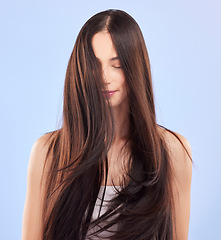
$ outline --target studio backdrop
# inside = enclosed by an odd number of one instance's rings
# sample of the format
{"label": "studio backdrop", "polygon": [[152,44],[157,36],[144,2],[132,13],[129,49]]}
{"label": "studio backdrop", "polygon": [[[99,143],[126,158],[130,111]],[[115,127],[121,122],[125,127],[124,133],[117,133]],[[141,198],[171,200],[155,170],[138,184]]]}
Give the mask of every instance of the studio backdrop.
{"label": "studio backdrop", "polygon": [[221,167],[220,147],[221,121],[220,105],[221,77],[220,69],[221,61],[221,2],[217,0],[153,1],[147,0],[98,1],[48,0],[29,1],[21,0],[0,0],[0,103],[0,124],[1,128],[0,139],[0,180],[1,184],[0,203],[0,239],[17,240],[21,239],[22,219],[26,193],[27,175],[27,169],[31,148],[34,142],[45,133],[56,129],[61,126],[63,90],[66,68],[77,34],[87,19],[98,12],[109,9],[120,9],[129,13],[138,23],[143,33],[149,54],[152,73],[158,123],[182,135],[191,143],[194,164],[193,169],[191,195],[191,206],[189,236],[189,240],[216,240],[221,239],[220,229],[221,225],[220,215],[221,185],[220,171]]}

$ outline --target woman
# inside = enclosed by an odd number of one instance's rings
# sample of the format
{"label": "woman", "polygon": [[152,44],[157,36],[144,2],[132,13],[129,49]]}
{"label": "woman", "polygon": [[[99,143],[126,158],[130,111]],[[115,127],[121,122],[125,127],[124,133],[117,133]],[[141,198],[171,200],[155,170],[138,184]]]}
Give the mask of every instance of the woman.
{"label": "woman", "polygon": [[123,11],[117,10],[109,10],[97,14],[88,20],[82,28],[78,36],[67,67],[64,90],[63,121],[61,129],[45,134],[34,143],[29,160],[27,193],[23,218],[22,239],[48,239],[52,240],[63,239],[106,239],[160,239],[176,239],[181,240],[188,239],[188,230],[190,210],[190,193],[192,169],[191,147],[188,141],[182,136],[157,124],[156,119],[152,84],[149,59],[146,47],[140,28],[133,18]]}

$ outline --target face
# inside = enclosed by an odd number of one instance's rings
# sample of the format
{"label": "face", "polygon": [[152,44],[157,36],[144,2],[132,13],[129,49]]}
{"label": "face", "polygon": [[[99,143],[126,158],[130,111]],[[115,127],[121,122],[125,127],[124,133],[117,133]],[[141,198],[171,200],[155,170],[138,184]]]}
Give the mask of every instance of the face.
{"label": "face", "polygon": [[121,67],[120,62],[118,57],[110,35],[107,31],[103,31],[95,34],[92,39],[92,45],[94,53],[97,58],[101,64],[103,72],[103,80],[105,84],[106,90],[102,92],[107,95],[109,99],[111,107],[123,107],[127,102],[126,82],[124,73]]}

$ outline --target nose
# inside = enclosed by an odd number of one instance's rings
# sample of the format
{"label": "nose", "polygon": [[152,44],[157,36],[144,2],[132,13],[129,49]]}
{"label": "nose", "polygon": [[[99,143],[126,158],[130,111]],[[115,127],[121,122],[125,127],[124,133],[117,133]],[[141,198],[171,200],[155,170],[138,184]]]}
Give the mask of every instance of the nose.
{"label": "nose", "polygon": [[107,68],[103,68],[102,70],[102,74],[103,80],[105,82],[105,86],[106,85],[110,84],[110,78],[109,77]]}

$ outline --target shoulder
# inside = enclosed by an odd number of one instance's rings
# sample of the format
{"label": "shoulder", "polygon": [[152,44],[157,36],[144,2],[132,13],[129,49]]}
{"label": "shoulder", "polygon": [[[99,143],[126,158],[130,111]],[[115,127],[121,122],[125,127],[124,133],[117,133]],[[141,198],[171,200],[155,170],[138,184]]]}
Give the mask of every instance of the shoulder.
{"label": "shoulder", "polygon": [[41,178],[44,176],[43,171],[48,150],[51,135],[52,137],[52,133],[47,133],[42,136],[36,140],[32,146],[28,164],[27,175],[27,186],[26,197],[23,214],[22,235],[22,240],[31,239],[42,239],[43,224],[42,220],[43,204],[45,191],[41,191],[45,189],[41,187],[45,185],[45,180],[48,178]]}
{"label": "shoulder", "polygon": [[[57,132],[55,131],[53,131],[45,134],[37,139],[33,144],[31,150],[28,166],[28,175],[31,176],[32,179],[39,179],[43,173],[44,165],[46,162],[46,158],[48,159],[47,163],[49,163],[49,157],[51,156],[47,156],[47,155],[51,141],[50,141],[52,136]],[[47,170],[48,165],[49,164],[45,165],[45,166]]]}
{"label": "shoulder", "polygon": [[190,197],[191,189],[192,167],[192,155],[191,146],[189,142],[185,137],[180,134],[175,132],[171,133],[170,130],[163,129],[159,129],[160,134],[164,139],[168,150],[169,156],[171,162],[172,172],[173,177],[172,180],[172,186],[171,184],[173,194],[174,206],[174,215],[176,223],[176,232],[174,235],[174,237],[176,233],[176,239],[188,239],[188,233],[190,213]]}
{"label": "shoulder", "polygon": [[167,145],[172,154],[178,153],[183,153],[185,152],[183,147],[185,147],[187,151],[191,156],[192,157],[191,145],[189,141],[182,135],[178,133],[159,126],[157,126],[158,131],[160,135],[164,138],[165,142]]}
{"label": "shoulder", "polygon": [[163,138],[169,152],[170,158],[174,167],[177,169],[175,170],[180,170],[180,169],[184,170],[183,168],[184,166],[187,172],[192,170],[192,154],[191,145],[189,141],[182,135],[176,132],[162,128],[158,126],[158,130],[160,134]]}
{"label": "shoulder", "polygon": [[160,128],[162,129],[158,129],[166,144],[172,169],[174,182],[174,185],[178,188],[183,189],[180,191],[189,191],[190,189],[191,182],[192,176],[192,154],[191,145],[189,141],[182,135],[178,133],[172,131],[173,133],[169,132],[171,131],[166,129]]}
{"label": "shoulder", "polygon": [[57,132],[55,131],[51,132],[46,133],[40,137],[34,142],[32,148],[32,152],[34,149],[34,151],[38,150],[42,153],[45,153],[47,150],[50,143],[50,141],[49,141],[52,136]]}
{"label": "shoulder", "polygon": [[46,156],[48,151],[49,146],[49,142],[48,141],[51,136],[51,133],[47,133],[37,139],[33,144],[31,150],[29,162],[29,168],[37,170],[36,169],[36,166],[38,170],[42,166],[45,161]]}

